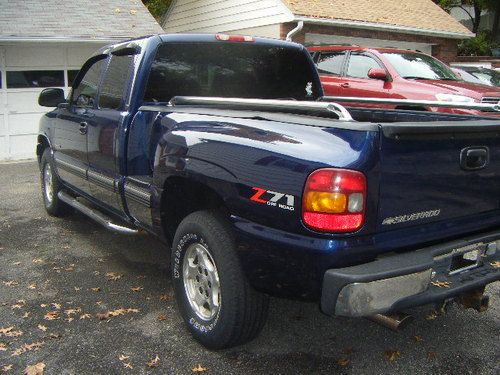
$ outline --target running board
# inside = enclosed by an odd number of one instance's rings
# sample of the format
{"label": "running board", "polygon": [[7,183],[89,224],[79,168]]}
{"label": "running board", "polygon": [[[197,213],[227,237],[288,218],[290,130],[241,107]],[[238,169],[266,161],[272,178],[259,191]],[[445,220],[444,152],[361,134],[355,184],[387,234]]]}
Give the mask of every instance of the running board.
{"label": "running board", "polygon": [[77,199],[71,196],[63,191],[59,191],[58,196],[59,199],[87,216],[103,226],[107,229],[111,231],[123,234],[130,235],[135,235],[140,233],[139,229],[135,229],[113,223],[112,219],[107,216],[101,212],[91,208],[78,201]]}

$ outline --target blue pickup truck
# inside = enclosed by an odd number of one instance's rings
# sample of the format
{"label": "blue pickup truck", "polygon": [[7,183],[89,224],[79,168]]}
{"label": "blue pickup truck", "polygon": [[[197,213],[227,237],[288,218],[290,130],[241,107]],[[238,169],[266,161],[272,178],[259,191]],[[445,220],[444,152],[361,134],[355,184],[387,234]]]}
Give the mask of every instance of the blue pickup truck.
{"label": "blue pickup truck", "polygon": [[304,46],[276,40],[224,35],[156,35],[104,47],[83,64],[67,99],[61,89],[46,89],[40,94],[39,104],[54,108],[41,119],[37,148],[44,205],[49,215],[62,216],[75,208],[114,231],[130,235],[146,230],[171,246],[171,275],[179,311],[192,335],[207,348],[218,349],[237,345],[253,339],[265,324],[269,295],[320,301],[321,310],[329,315],[391,319],[390,315],[414,306],[457,301],[481,311],[488,307],[484,287],[500,278],[500,120],[425,112],[346,108],[324,100],[318,74]]}

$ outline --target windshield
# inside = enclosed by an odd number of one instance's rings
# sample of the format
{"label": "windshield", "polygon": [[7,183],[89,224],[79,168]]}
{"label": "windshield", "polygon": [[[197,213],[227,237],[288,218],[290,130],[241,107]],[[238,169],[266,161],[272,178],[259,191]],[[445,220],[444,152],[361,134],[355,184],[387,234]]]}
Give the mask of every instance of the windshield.
{"label": "windshield", "polygon": [[181,95],[194,96],[276,99],[316,100],[321,94],[314,68],[307,53],[295,48],[242,43],[166,43],[160,46],[150,72],[144,100],[152,102],[168,102],[172,97]]}
{"label": "windshield", "polygon": [[401,77],[409,79],[442,80],[458,80],[457,76],[444,64],[430,56],[415,52],[387,52],[382,55],[388,59],[391,64]]}
{"label": "windshield", "polygon": [[469,73],[476,77],[478,79],[483,83],[492,86],[500,86],[500,73],[496,71],[487,69],[480,69],[476,71],[470,71]]}

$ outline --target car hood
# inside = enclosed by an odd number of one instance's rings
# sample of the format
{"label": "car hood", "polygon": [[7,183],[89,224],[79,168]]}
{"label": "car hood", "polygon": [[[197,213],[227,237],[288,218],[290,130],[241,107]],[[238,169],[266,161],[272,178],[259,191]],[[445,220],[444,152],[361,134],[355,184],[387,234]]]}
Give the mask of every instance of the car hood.
{"label": "car hood", "polygon": [[462,81],[434,80],[419,80],[414,82],[423,85],[435,87],[433,91],[437,89],[441,89],[443,93],[447,93],[466,96],[471,97],[480,101],[484,97],[500,97],[500,89],[497,89],[490,86],[479,84]]}

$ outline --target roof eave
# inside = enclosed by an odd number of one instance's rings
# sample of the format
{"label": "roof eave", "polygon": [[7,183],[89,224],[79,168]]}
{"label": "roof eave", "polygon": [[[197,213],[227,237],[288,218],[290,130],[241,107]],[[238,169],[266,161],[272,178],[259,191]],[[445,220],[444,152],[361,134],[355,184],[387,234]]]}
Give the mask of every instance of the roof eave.
{"label": "roof eave", "polygon": [[60,37],[38,36],[0,36],[0,42],[31,42],[35,43],[44,42],[57,42],[88,43],[109,43],[123,40],[131,38],[126,36],[106,37],[93,38],[91,37]]}
{"label": "roof eave", "polygon": [[464,33],[438,30],[424,29],[402,26],[386,24],[357,21],[334,19],[330,19],[300,16],[295,14],[294,21],[302,21],[311,24],[316,24],[330,26],[346,27],[362,29],[377,30],[381,30],[389,32],[398,32],[408,34],[414,34],[454,39],[466,39],[474,37],[475,33]]}

